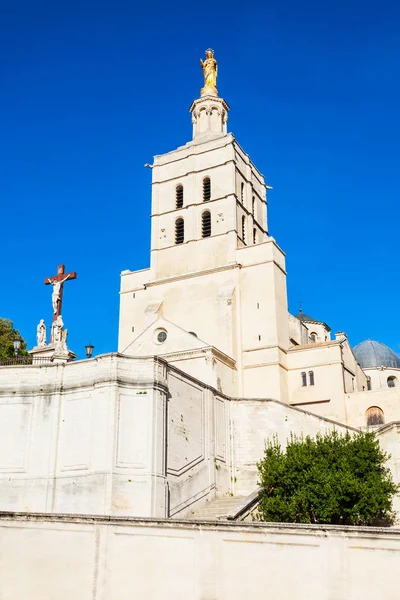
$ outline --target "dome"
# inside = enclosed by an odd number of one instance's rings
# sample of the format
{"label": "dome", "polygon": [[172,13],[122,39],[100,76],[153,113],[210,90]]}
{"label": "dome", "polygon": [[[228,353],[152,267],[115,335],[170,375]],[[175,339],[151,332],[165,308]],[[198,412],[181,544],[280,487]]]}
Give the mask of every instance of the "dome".
{"label": "dome", "polygon": [[383,343],[371,340],[367,340],[362,342],[353,348],[353,352],[358,362],[362,368],[386,367],[393,368],[400,368],[400,358],[396,353]]}

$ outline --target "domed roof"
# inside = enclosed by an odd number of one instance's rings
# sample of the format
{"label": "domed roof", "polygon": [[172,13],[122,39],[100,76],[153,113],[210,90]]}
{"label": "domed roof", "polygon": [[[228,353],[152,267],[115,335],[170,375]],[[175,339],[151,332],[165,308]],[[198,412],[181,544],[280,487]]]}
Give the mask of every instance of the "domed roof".
{"label": "domed roof", "polygon": [[358,362],[362,368],[387,367],[400,368],[400,358],[396,353],[383,343],[371,340],[367,340],[362,342],[353,348],[353,352]]}

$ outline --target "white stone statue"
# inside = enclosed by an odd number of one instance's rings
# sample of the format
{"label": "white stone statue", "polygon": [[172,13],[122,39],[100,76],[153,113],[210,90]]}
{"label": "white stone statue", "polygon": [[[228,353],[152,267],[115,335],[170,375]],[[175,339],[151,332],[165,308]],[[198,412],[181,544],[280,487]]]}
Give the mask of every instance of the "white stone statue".
{"label": "white stone statue", "polygon": [[45,347],[46,345],[46,326],[43,319],[41,319],[37,327],[37,346],[40,347]]}
{"label": "white stone statue", "polygon": [[61,346],[62,342],[62,330],[64,326],[63,320],[61,315],[59,315],[52,325],[52,342],[57,346]]}
{"label": "white stone statue", "polygon": [[50,283],[53,285],[52,300],[52,305],[54,314],[56,314],[58,309],[59,304],[61,297],[61,293],[62,285],[70,276],[70,274],[67,274],[64,279],[59,280],[55,279],[52,280],[49,278]]}
{"label": "white stone statue", "polygon": [[66,352],[68,351],[67,344],[67,340],[68,330],[66,329],[65,328],[62,332],[62,349]]}

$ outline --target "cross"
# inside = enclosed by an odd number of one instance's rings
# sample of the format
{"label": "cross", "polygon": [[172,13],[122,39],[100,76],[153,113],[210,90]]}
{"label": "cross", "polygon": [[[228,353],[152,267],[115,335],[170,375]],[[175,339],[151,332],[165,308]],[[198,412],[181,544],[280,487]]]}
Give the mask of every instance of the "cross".
{"label": "cross", "polygon": [[52,298],[53,312],[53,323],[61,313],[62,304],[63,286],[64,282],[68,279],[76,279],[77,275],[76,272],[65,273],[65,265],[59,265],[57,275],[52,277],[46,278],[43,282],[47,285],[52,284],[53,286]]}

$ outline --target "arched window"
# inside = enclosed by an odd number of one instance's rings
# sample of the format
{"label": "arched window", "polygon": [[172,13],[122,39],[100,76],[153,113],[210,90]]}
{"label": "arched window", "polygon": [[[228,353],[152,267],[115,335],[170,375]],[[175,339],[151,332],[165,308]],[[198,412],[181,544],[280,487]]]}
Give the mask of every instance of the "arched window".
{"label": "arched window", "polygon": [[367,377],[367,390],[370,391],[371,391],[372,388],[371,383],[371,378],[369,377]]}
{"label": "arched window", "polygon": [[378,407],[374,406],[369,408],[368,408],[366,412],[366,418],[367,426],[381,425],[384,424],[384,413],[382,409]]}
{"label": "arched window", "polygon": [[253,230],[253,244],[256,244],[257,240],[257,233],[255,227]]}
{"label": "arched window", "polygon": [[242,181],[241,186],[241,203],[244,204],[244,184]]}
{"label": "arched window", "polygon": [[246,221],[245,216],[242,216],[242,239],[244,243],[245,245],[246,243]]}
{"label": "arched window", "polygon": [[180,183],[176,188],[176,209],[182,208],[183,206],[183,187]]}
{"label": "arched window", "polygon": [[203,201],[209,201],[211,198],[211,182],[209,177],[205,177],[203,180]]}
{"label": "arched window", "polygon": [[310,335],[310,342],[312,343],[316,343],[317,341],[317,337],[318,337],[316,333],[314,332],[313,331]]}
{"label": "arched window", "polygon": [[175,225],[175,244],[180,244],[184,242],[184,219],[180,218],[176,220]]}
{"label": "arched window", "polygon": [[302,387],[307,386],[307,377],[305,372],[303,372],[301,373],[302,383]]}
{"label": "arched window", "polygon": [[312,386],[314,385],[314,373],[313,371],[309,371],[309,385]]}
{"label": "arched window", "polygon": [[397,381],[396,377],[392,376],[389,376],[387,379],[387,385],[389,388],[393,388],[396,387],[397,383]]}
{"label": "arched window", "polygon": [[202,215],[202,236],[203,238],[211,236],[211,214],[209,211],[205,211]]}
{"label": "arched window", "polygon": [[254,219],[255,216],[255,198],[253,195],[252,200],[252,215]]}

